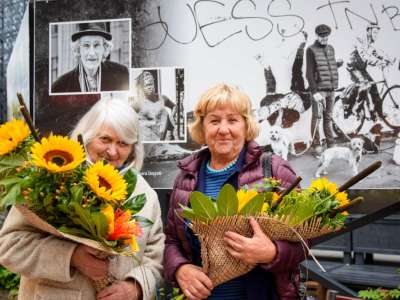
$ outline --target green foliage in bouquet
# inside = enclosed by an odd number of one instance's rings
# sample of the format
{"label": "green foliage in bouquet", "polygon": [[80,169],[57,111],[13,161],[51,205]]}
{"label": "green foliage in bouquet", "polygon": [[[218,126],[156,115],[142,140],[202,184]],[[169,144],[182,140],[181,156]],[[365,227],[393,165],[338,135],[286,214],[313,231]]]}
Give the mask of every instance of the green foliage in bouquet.
{"label": "green foliage in bouquet", "polygon": [[215,201],[198,191],[192,192],[190,196],[190,207],[181,206],[183,210],[181,215],[185,218],[191,220],[198,220],[202,222],[207,223],[220,216],[231,216],[236,215],[277,217],[285,220],[286,225],[293,226],[300,225],[315,217],[321,218],[321,225],[336,228],[342,226],[346,218],[347,212],[339,212],[335,213],[335,211],[349,203],[348,197],[346,192],[339,192],[335,183],[330,182],[325,178],[319,178],[312,182],[309,188],[302,190],[295,189],[291,191],[285,196],[281,197],[282,192],[279,181],[272,178],[264,178],[261,183],[243,187],[236,192],[234,188],[228,184],[224,185],[220,191]]}
{"label": "green foliage in bouquet", "polygon": [[22,204],[41,218],[62,232],[91,239],[100,242],[118,252],[125,252],[126,244],[130,245],[133,252],[139,251],[136,237],[142,235],[142,227],[148,226],[152,224],[151,220],[135,215],[145,206],[146,198],[144,194],[133,195],[137,180],[137,174],[130,169],[122,177],[114,167],[101,161],[91,164],[86,163],[85,153],[81,144],[62,136],[51,136],[35,143],[29,135],[29,129],[24,122],[14,120],[0,126],[0,174],[0,209],[15,204]]}
{"label": "green foliage in bouquet", "polygon": [[276,191],[279,187],[279,183],[277,180],[270,178],[265,178],[262,183],[249,188],[250,187],[245,187],[236,192],[234,188],[229,184],[225,184],[219,192],[216,201],[200,192],[196,191],[192,192],[189,200],[192,207],[185,207],[181,205],[183,209],[182,216],[190,220],[199,220],[206,223],[220,216],[228,216],[239,215],[252,216],[261,214],[264,208],[272,203],[273,200],[277,195]]}

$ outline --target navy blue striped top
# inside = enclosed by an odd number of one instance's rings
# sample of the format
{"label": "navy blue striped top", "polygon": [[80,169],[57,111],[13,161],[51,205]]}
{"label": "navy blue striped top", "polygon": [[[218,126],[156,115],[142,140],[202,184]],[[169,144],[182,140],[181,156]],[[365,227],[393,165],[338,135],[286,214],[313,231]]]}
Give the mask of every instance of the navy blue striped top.
{"label": "navy blue striped top", "polygon": [[[247,299],[245,281],[242,275],[229,281],[214,288],[211,294],[208,298],[210,300],[243,300]],[[222,187],[228,180],[231,175],[236,171],[236,166],[237,162],[236,162],[224,170],[212,170],[208,163],[205,169],[205,175],[204,194],[213,198],[216,199],[218,194]]]}

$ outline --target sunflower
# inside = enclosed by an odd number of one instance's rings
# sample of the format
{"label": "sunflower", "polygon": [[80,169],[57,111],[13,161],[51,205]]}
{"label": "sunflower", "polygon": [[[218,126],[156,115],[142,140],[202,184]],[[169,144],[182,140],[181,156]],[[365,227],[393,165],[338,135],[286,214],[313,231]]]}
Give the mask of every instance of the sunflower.
{"label": "sunflower", "polygon": [[64,172],[75,169],[79,165],[85,160],[85,154],[82,145],[78,142],[62,136],[50,135],[50,138],[42,138],[41,143],[37,142],[31,147],[32,157],[32,161],[34,165],[44,168],[53,173]]}
{"label": "sunflower", "polygon": [[26,123],[21,120],[14,119],[0,126],[0,155],[4,155],[9,153],[17,148],[21,142],[23,142],[30,134],[29,128]]}
{"label": "sunflower", "polygon": [[[337,199],[339,203],[339,207],[343,207],[341,206],[348,204],[350,202],[349,200],[346,192],[340,192],[335,195],[336,201]],[[349,212],[346,211],[342,212],[342,215],[348,215],[348,213]]]}
{"label": "sunflower", "polygon": [[253,198],[258,194],[256,190],[254,189],[244,190],[246,189],[240,189],[237,191],[238,203],[238,212],[240,212],[243,207]]}
{"label": "sunflower", "polygon": [[319,191],[326,191],[331,195],[335,194],[337,191],[337,187],[336,183],[330,182],[327,178],[323,177],[325,178],[319,178],[311,182],[310,187],[312,189]]}
{"label": "sunflower", "polygon": [[123,178],[113,166],[108,164],[104,164],[103,161],[99,161],[86,170],[84,178],[86,182],[90,187],[95,194],[100,197],[106,200],[116,202],[121,201],[125,199],[127,195],[127,183]]}

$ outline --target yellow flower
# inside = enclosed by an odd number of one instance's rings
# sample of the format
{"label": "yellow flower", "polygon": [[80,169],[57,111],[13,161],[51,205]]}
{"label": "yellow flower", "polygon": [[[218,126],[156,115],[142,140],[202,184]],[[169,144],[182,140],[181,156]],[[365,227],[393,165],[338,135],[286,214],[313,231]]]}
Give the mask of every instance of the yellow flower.
{"label": "yellow flower", "polygon": [[86,182],[90,187],[95,194],[100,197],[106,200],[116,202],[121,201],[126,199],[127,193],[127,184],[124,179],[113,166],[108,164],[105,164],[101,161],[99,161],[86,170],[84,178]]}
{"label": "yellow flower", "polygon": [[273,204],[278,200],[279,196],[279,194],[275,192],[273,192],[272,199],[272,204]]}
{"label": "yellow flower", "polygon": [[136,236],[134,236],[132,235],[130,239],[130,247],[132,252],[138,252],[140,249],[137,241]]}
{"label": "yellow flower", "polygon": [[26,123],[21,120],[14,119],[0,126],[0,155],[4,155],[9,153],[16,149],[20,143],[24,141],[30,134],[30,130]]}
{"label": "yellow flower", "polygon": [[108,233],[109,235],[113,233],[114,231],[114,210],[112,206],[108,204],[108,205],[104,207],[101,211],[106,218],[108,223]]}
{"label": "yellow flower", "polygon": [[31,147],[32,157],[32,163],[37,166],[44,168],[53,173],[64,172],[72,170],[81,164],[85,159],[85,154],[82,145],[78,142],[62,136],[51,135],[47,138],[42,138],[41,143],[37,142]]}
{"label": "yellow flower", "polygon": [[330,182],[327,178],[323,177],[325,178],[319,178],[311,182],[310,187],[310,188],[314,189],[318,191],[327,191],[332,195],[336,193],[337,191],[337,187],[336,183]]}
{"label": "yellow flower", "polygon": [[[349,200],[346,192],[341,192],[337,194],[336,194],[335,198],[340,202],[339,207],[340,207],[349,203],[350,202]],[[341,213],[343,214],[341,215],[347,216],[349,212],[345,211]]]}
{"label": "yellow flower", "polygon": [[254,197],[257,195],[257,191],[253,189],[248,190],[240,189],[237,191],[238,203],[238,212]]}
{"label": "yellow flower", "polygon": [[268,213],[269,207],[268,203],[264,202],[262,208],[262,213]]}
{"label": "yellow flower", "polygon": [[342,206],[349,203],[349,200],[346,192],[339,192],[341,193],[337,193],[335,197],[339,202],[340,204],[340,206]]}

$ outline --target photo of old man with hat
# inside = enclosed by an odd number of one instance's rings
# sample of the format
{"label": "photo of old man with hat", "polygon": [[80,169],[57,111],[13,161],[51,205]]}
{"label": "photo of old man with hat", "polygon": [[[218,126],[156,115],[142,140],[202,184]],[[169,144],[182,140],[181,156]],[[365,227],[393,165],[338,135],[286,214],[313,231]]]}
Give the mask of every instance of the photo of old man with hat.
{"label": "photo of old man with hat", "polygon": [[[328,44],[328,39],[331,33],[331,28],[327,25],[321,24],[315,27],[316,41],[306,49],[306,76],[312,96],[312,111],[311,132],[312,146],[316,154],[321,154],[323,148],[334,146],[334,136],[332,126],[332,115],[334,100],[334,91],[338,86],[338,68],[343,64],[342,60],[336,60],[335,51],[332,45]],[[321,121],[325,138],[321,139],[319,129]]]}
{"label": "photo of old man with hat", "polygon": [[50,25],[50,30],[51,34],[50,39],[50,77],[51,87],[50,94],[65,93],[94,93],[112,91],[129,91],[129,72],[131,52],[130,45],[130,19],[124,19],[112,21],[93,21],[82,23],[61,23]]}

